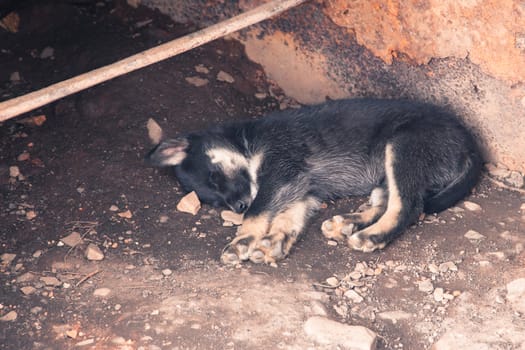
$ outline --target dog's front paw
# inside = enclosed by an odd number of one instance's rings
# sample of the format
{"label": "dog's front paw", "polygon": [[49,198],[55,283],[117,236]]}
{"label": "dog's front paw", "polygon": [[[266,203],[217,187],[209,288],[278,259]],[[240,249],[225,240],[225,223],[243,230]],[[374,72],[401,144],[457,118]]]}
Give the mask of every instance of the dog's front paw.
{"label": "dog's front paw", "polygon": [[383,236],[379,235],[370,235],[363,231],[359,231],[347,238],[347,243],[349,247],[355,250],[365,252],[372,252],[379,249],[383,249],[386,245],[386,242],[378,240]]}
{"label": "dog's front paw", "polygon": [[221,259],[222,263],[230,265],[235,264],[248,260],[254,263],[262,263],[273,264],[282,259],[287,255],[288,249],[286,249],[286,236],[281,236],[281,237],[269,234],[260,238],[255,237],[250,235],[242,237],[236,237],[230,244],[226,246],[222,254]]}
{"label": "dog's front paw", "polygon": [[322,223],[321,229],[324,236],[328,239],[339,241],[342,241],[353,233],[355,226],[352,222],[350,222],[341,215],[336,215],[330,219],[326,220]]}

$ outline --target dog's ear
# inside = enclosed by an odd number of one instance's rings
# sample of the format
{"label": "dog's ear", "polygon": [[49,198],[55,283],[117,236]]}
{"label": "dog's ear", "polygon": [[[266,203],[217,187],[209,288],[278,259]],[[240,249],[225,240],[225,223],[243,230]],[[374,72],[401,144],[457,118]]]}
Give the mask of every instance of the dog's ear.
{"label": "dog's ear", "polygon": [[147,162],[154,166],[160,167],[173,166],[180,164],[186,157],[187,155],[186,151],[189,145],[189,142],[186,137],[179,137],[174,139],[168,139],[161,142],[153,149],[147,154],[145,158]]}

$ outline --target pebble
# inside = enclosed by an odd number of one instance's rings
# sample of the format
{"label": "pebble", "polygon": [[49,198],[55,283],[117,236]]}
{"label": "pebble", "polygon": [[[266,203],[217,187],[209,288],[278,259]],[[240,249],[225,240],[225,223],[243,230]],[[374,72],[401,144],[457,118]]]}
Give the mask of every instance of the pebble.
{"label": "pebble", "polygon": [[441,302],[443,300],[444,296],[444,292],[443,288],[436,288],[433,293],[433,297],[436,302]]}
{"label": "pebble", "polygon": [[200,209],[201,208],[201,204],[199,199],[195,191],[193,191],[181,198],[181,199],[177,205],[177,210],[181,212],[189,213],[193,215],[196,215]]}
{"label": "pebble", "polygon": [[17,71],[10,73],[10,81],[13,82],[19,82],[21,79],[20,73]]}
{"label": "pebble", "polygon": [[24,151],[24,152],[20,154],[17,158],[18,161],[26,161],[30,158],[30,154],[28,152]]}
{"label": "pebble", "polygon": [[90,345],[94,343],[95,341],[95,339],[94,338],[90,338],[79,342],[75,344],[75,347],[80,347]]}
{"label": "pebble", "polygon": [[334,287],[338,286],[339,284],[339,280],[335,277],[330,277],[326,279],[326,282],[329,286]]}
{"label": "pebble", "polygon": [[436,264],[432,263],[428,265],[428,268],[431,273],[438,274],[439,272],[439,268]]}
{"label": "pebble", "polygon": [[238,214],[232,211],[228,210],[223,210],[220,215],[223,220],[227,222],[230,222],[235,225],[241,225],[243,221],[243,214]]}
{"label": "pebble", "polygon": [[256,98],[260,100],[261,100],[265,99],[268,95],[266,93],[262,92],[257,92],[259,93],[255,93],[254,97],[255,95],[255,99]]}
{"label": "pebble", "polygon": [[118,213],[117,215],[122,218],[131,219],[133,215],[132,214],[130,210],[126,210],[126,211]]}
{"label": "pebble", "polygon": [[337,246],[338,244],[338,242],[333,240],[328,240],[327,243],[327,245],[332,246]]}
{"label": "pebble", "polygon": [[0,321],[3,322],[8,322],[16,320],[18,315],[16,311],[11,311],[9,312],[1,317],[0,316]]}
{"label": "pebble", "polygon": [[8,266],[6,265],[8,265],[16,258],[16,254],[10,253],[3,253],[0,257],[1,262],[2,260],[2,265]]}
{"label": "pebble", "polygon": [[170,276],[172,274],[172,270],[170,269],[163,269],[162,272],[163,275],[166,276]]}
{"label": "pebble", "polygon": [[344,296],[350,300],[354,303],[360,303],[364,301],[364,298],[358,293],[352,289],[350,289],[344,293]]}
{"label": "pebble", "polygon": [[111,205],[109,209],[110,211],[115,212],[119,210],[118,206],[114,205]]}
{"label": "pebble", "polygon": [[525,184],[524,178],[520,173],[515,171],[511,171],[509,175],[504,181],[505,182],[509,185],[516,188],[522,188]]}
{"label": "pebble", "polygon": [[447,272],[448,271],[458,271],[458,269],[456,265],[451,261],[447,262],[445,262],[439,265],[439,271],[443,273]]}
{"label": "pebble", "polygon": [[70,247],[74,247],[82,243],[82,238],[79,232],[72,232],[72,233],[65,237],[61,238],[61,241],[66,245]]}
{"label": "pebble", "polygon": [[465,233],[464,237],[470,240],[480,240],[484,238],[485,238],[485,236],[474,230],[468,230],[467,233]]}
{"label": "pebble", "polygon": [[43,282],[45,285],[50,286],[57,287],[61,285],[62,283],[60,280],[55,277],[51,276],[43,276],[45,277],[40,277],[40,279],[39,280]]}
{"label": "pebble", "polygon": [[162,223],[167,223],[169,219],[170,218],[166,215],[160,215],[159,218],[159,222]]}
{"label": "pebble", "polygon": [[10,177],[14,178],[18,177],[21,173],[20,174],[20,170],[18,166],[11,166],[10,165],[9,170]]}
{"label": "pebble", "polygon": [[111,293],[111,289],[107,288],[97,288],[93,293],[94,296],[99,297],[106,297]]}
{"label": "pebble", "polygon": [[210,80],[196,76],[191,76],[193,77],[186,77],[185,80],[190,84],[197,87],[201,87],[206,85],[210,82],[208,81]]}
{"label": "pebble", "polygon": [[48,46],[43,49],[40,55],[41,60],[42,59],[45,59],[50,58],[54,56],[54,50],[53,48]]}
{"label": "pebble", "polygon": [[32,286],[26,286],[21,288],[20,287],[21,292],[25,295],[30,295],[35,293],[37,289]]}
{"label": "pebble", "polygon": [[43,251],[41,250],[36,250],[32,255],[33,258],[39,258],[43,253]]}
{"label": "pebble", "polygon": [[104,255],[100,249],[99,247],[92,243],[90,243],[86,249],[85,254],[86,258],[91,261],[99,261],[104,259]]}
{"label": "pebble", "polygon": [[362,276],[361,272],[357,271],[354,271],[352,272],[348,275],[352,280],[359,280]]}
{"label": "pebble", "polygon": [[525,278],[519,278],[510,282],[506,285],[507,293],[506,297],[512,306],[514,310],[522,314],[525,314]]}
{"label": "pebble", "polygon": [[306,321],[303,328],[308,337],[320,344],[329,346],[332,348],[342,347],[346,349],[359,350],[374,350],[377,346],[377,334],[365,327],[361,326],[354,326],[341,323],[331,320],[325,317],[317,316],[313,316]]}
{"label": "pebble", "polygon": [[431,280],[429,279],[425,279],[425,280],[418,282],[418,287],[419,291],[426,293],[431,293],[434,289],[434,287]]}
{"label": "pebble", "polygon": [[217,75],[217,80],[223,82],[232,83],[235,81],[233,77],[228,73],[221,70]]}
{"label": "pebble", "polygon": [[464,206],[467,210],[477,212],[477,211],[481,211],[482,209],[480,205],[476,203],[469,201],[464,201]]}
{"label": "pebble", "polygon": [[28,211],[27,211],[25,215],[27,220],[32,220],[37,217],[37,215],[35,211],[34,210],[30,210]]}
{"label": "pebble", "polygon": [[209,73],[209,69],[202,64],[199,64],[194,67],[194,68],[196,72],[204,74],[208,74]]}
{"label": "pebble", "polygon": [[378,314],[378,317],[384,320],[388,320],[395,324],[400,320],[404,320],[412,318],[412,314],[406,312],[401,310],[396,310],[394,311],[388,311],[382,312]]}

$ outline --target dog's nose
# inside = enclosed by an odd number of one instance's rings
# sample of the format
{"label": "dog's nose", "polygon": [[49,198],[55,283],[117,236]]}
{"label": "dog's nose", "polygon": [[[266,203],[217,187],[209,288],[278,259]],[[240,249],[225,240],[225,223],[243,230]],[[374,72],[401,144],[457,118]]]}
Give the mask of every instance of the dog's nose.
{"label": "dog's nose", "polygon": [[234,204],[234,208],[233,208],[236,213],[243,213],[247,208],[247,204],[243,201],[239,200]]}

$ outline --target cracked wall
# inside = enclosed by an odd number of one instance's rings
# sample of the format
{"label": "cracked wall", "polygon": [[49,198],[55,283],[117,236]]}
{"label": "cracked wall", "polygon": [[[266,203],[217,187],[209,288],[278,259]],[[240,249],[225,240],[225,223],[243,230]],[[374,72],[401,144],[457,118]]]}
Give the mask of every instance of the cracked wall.
{"label": "cracked wall", "polygon": [[[331,98],[366,96],[411,98],[449,105],[462,115],[478,134],[485,148],[489,160],[514,170],[525,172],[525,28],[525,1],[511,0],[390,0],[378,1],[356,0],[326,0],[309,2],[288,11],[283,15],[251,27],[231,36],[243,43],[250,58],[262,65],[267,75],[284,89],[285,93],[303,103],[316,103]],[[142,4],[160,9],[179,22],[190,22],[202,27],[215,23],[251,8],[265,1],[255,0],[226,1],[214,0],[201,0],[193,1],[143,0]]]}

